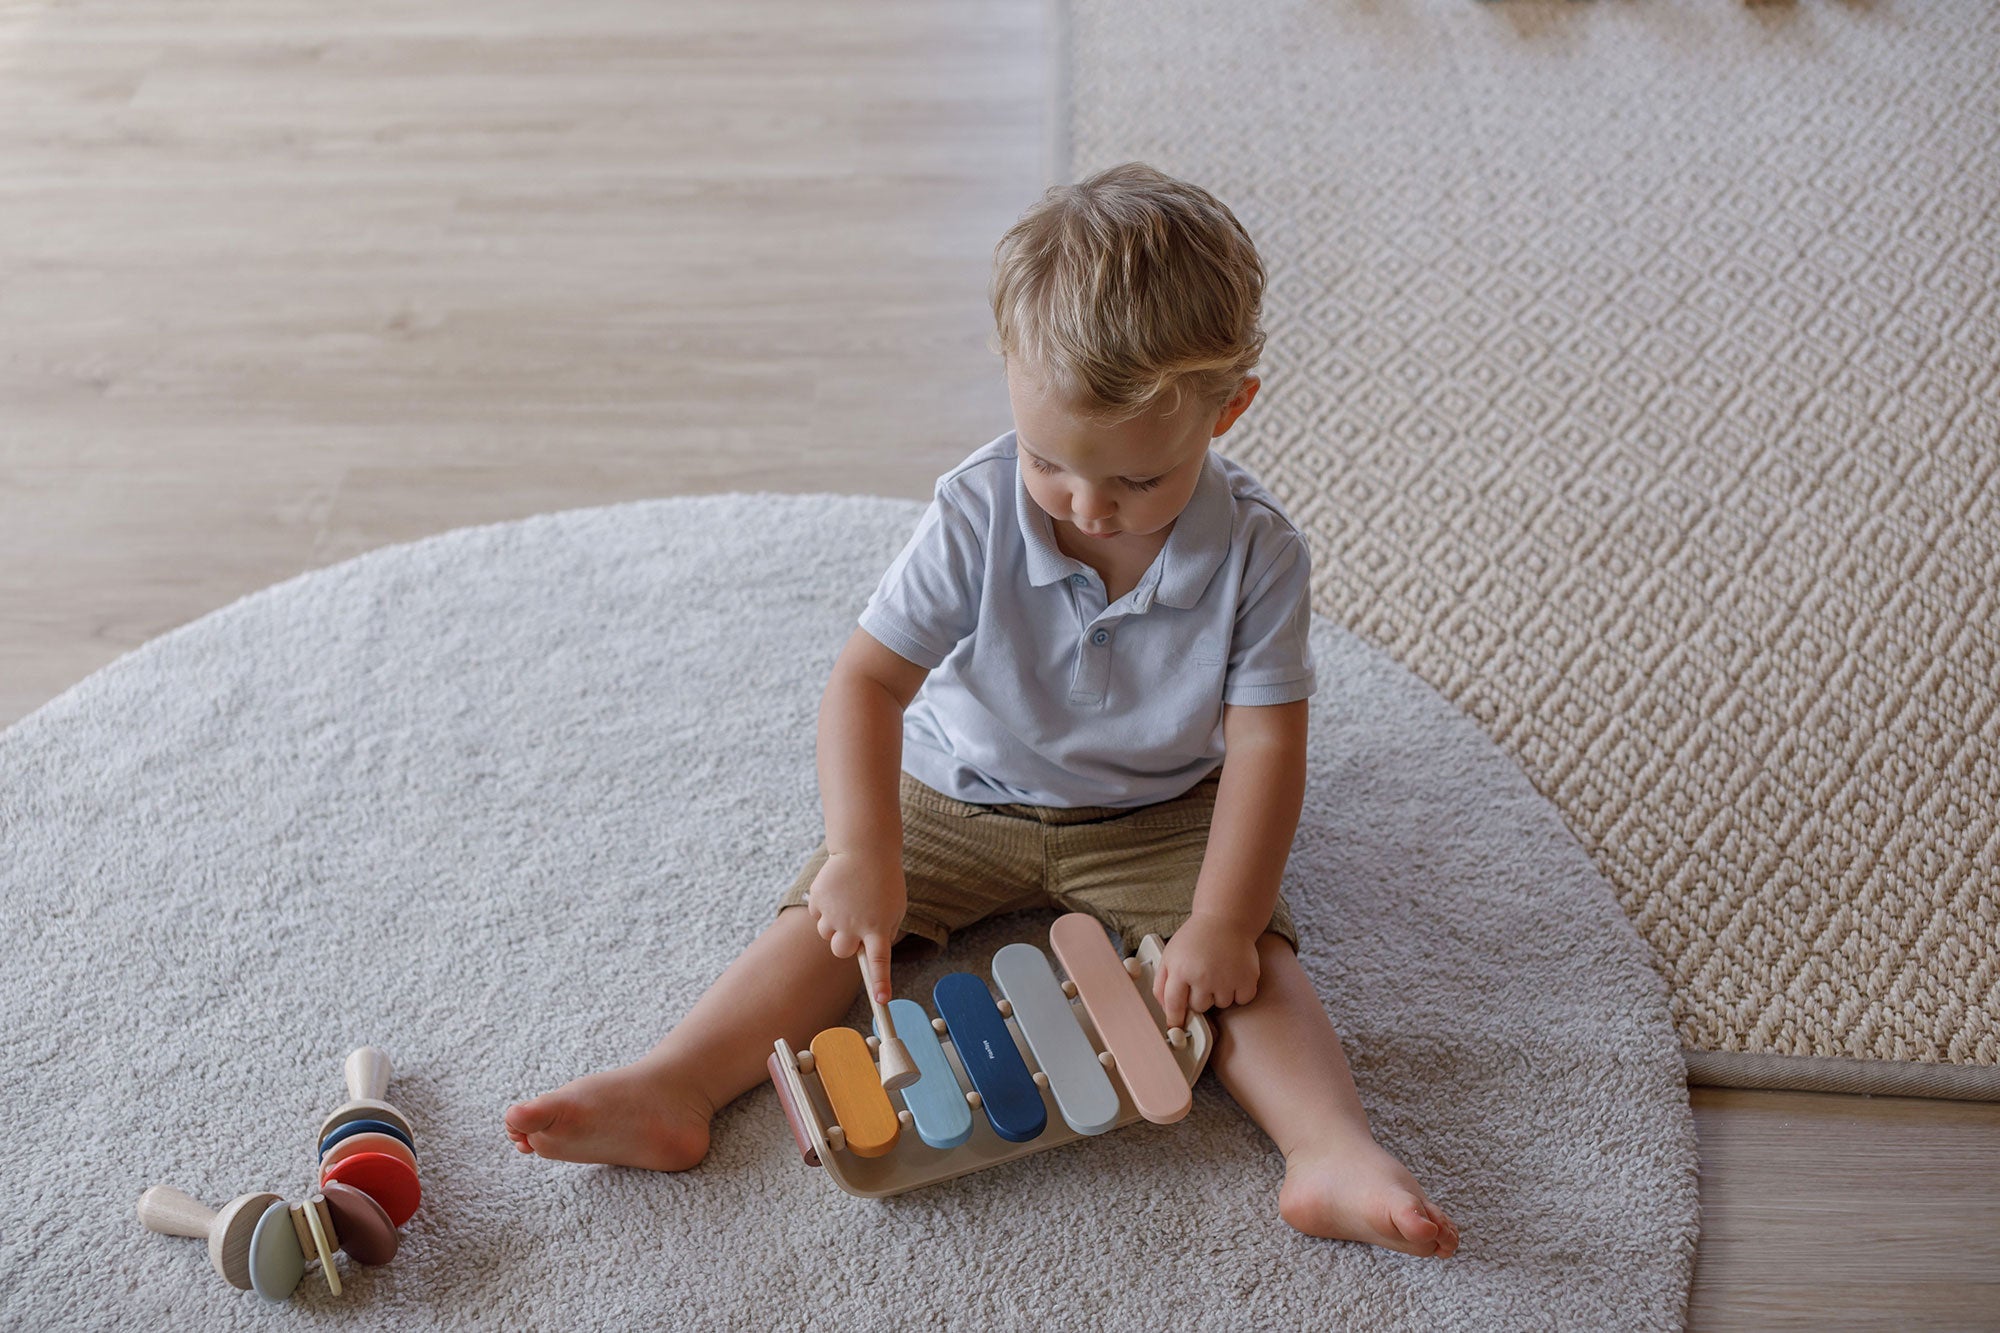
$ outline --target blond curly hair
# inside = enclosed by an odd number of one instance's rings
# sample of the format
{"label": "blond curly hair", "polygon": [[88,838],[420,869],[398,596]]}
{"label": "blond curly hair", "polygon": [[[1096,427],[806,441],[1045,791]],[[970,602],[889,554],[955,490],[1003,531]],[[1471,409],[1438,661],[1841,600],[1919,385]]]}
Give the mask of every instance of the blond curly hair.
{"label": "blond curly hair", "polygon": [[1261,356],[1265,336],[1259,322],[1266,272],[1250,236],[1231,211],[1206,190],[1135,161],[1101,171],[1076,184],[1052,187],[1009,228],[996,247],[989,293],[997,327],[988,344],[1006,363],[1098,425],[1117,425],[1155,407],[1173,414],[1189,393],[1221,410]]}

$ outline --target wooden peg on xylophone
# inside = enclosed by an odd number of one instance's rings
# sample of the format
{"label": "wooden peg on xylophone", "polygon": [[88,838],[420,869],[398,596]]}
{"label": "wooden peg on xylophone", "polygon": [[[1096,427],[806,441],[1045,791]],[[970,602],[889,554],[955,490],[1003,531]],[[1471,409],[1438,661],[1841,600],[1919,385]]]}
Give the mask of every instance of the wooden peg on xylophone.
{"label": "wooden peg on xylophone", "polygon": [[903,1041],[899,1039],[888,1006],[875,994],[875,984],[865,951],[857,954],[865,991],[873,1011],[879,1040],[880,1079],[884,1090],[898,1091],[919,1080],[920,1071]]}

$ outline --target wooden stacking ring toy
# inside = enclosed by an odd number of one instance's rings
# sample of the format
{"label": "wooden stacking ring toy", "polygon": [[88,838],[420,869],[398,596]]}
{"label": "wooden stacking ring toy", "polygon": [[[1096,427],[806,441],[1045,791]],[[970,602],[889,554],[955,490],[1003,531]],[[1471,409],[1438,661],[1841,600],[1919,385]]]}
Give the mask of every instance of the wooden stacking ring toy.
{"label": "wooden stacking ring toy", "polygon": [[399,1246],[399,1232],[386,1211],[372,1196],[354,1187],[338,1181],[324,1184],[324,1199],[343,1250],[358,1263],[371,1266],[386,1264],[393,1258]]}
{"label": "wooden stacking ring toy", "polygon": [[400,1248],[398,1230],[414,1213],[420,1200],[411,1129],[401,1112],[382,1099],[389,1073],[389,1058],[377,1048],[363,1047],[351,1052],[344,1066],[349,1100],[323,1122],[316,1143],[321,1188],[298,1204],[287,1204],[280,1195],[266,1192],[240,1195],[218,1212],[176,1188],[158,1184],[142,1193],[136,1209],[141,1223],[154,1232],[206,1238],[212,1267],[233,1287],[254,1291],[267,1301],[281,1302],[292,1296],[309,1265],[317,1260],[332,1295],[343,1292],[335,1254],[344,1249],[357,1264],[378,1265],[388,1262]]}
{"label": "wooden stacking ring toy", "polygon": [[338,1127],[351,1121],[367,1119],[386,1122],[400,1131],[406,1142],[414,1144],[409,1122],[396,1107],[384,1101],[391,1070],[389,1057],[378,1048],[367,1046],[352,1051],[344,1063],[344,1073],[349,1100],[324,1119],[317,1137],[323,1143]]}
{"label": "wooden stacking ring toy", "polygon": [[[1212,1031],[1202,1014],[1190,1013],[1186,1027],[1169,1027],[1152,996],[1152,984],[1164,947],[1157,936],[1146,936],[1134,957],[1121,959],[1099,922],[1084,913],[1069,913],[1052,923],[1049,946],[1069,979],[1059,981],[1047,953],[1030,943],[1007,945],[992,958],[991,975],[1002,996],[997,1002],[985,979],[963,972],[946,975],[933,989],[934,1021],[914,1000],[896,999],[875,1006],[875,1040],[843,1026],[820,1032],[801,1054],[779,1039],[766,1063],[804,1162],[825,1168],[842,1190],[865,1198],[894,1195],[1137,1122],[1176,1123],[1192,1108],[1191,1089],[1211,1053]],[[890,1067],[890,1042],[899,1036],[913,1079]],[[882,1052],[879,1070],[870,1050]]]}
{"label": "wooden stacking ring toy", "polygon": [[349,1185],[371,1196],[385,1211],[395,1227],[401,1228],[417,1210],[421,1195],[417,1174],[410,1165],[397,1157],[377,1152],[361,1152],[338,1161],[323,1172],[321,1186],[336,1182]]}
{"label": "wooden stacking ring toy", "polygon": [[323,1188],[334,1183],[349,1186],[375,1199],[396,1229],[402,1227],[414,1213],[421,1199],[411,1127],[405,1115],[384,1099],[391,1070],[389,1056],[378,1048],[366,1045],[351,1052],[344,1063],[344,1074],[349,1100],[323,1121],[318,1146],[320,1183]]}

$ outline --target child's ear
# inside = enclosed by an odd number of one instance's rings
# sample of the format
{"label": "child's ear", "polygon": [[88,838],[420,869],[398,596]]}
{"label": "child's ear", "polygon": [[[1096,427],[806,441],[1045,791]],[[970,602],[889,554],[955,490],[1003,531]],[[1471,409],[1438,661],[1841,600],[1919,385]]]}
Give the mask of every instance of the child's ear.
{"label": "child's ear", "polygon": [[1254,375],[1246,376],[1235,393],[1223,407],[1212,432],[1212,436],[1218,436],[1225,432],[1247,409],[1261,387],[1261,380]]}

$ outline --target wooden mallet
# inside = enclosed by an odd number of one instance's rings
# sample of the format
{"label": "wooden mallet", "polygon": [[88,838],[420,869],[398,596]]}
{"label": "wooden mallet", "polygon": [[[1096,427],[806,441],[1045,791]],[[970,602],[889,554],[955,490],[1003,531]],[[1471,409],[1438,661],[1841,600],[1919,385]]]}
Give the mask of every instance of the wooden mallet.
{"label": "wooden mallet", "polygon": [[877,998],[866,949],[857,954],[866,995],[873,1010],[876,1029],[881,1083],[885,1090],[896,1091],[915,1083],[922,1074],[904,1043],[898,1037],[887,1005]]}

